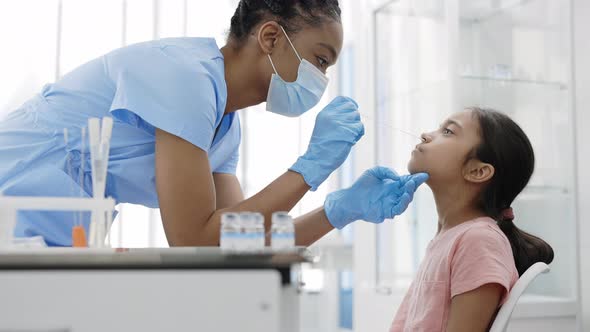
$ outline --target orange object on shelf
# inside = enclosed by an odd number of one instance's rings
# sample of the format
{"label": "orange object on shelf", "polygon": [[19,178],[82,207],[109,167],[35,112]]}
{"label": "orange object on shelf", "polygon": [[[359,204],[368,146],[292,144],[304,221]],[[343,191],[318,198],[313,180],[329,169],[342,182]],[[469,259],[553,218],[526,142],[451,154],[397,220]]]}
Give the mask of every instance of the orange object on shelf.
{"label": "orange object on shelf", "polygon": [[88,247],[86,235],[85,230],[82,226],[74,226],[72,230],[72,247],[80,247],[78,248],[84,247]]}

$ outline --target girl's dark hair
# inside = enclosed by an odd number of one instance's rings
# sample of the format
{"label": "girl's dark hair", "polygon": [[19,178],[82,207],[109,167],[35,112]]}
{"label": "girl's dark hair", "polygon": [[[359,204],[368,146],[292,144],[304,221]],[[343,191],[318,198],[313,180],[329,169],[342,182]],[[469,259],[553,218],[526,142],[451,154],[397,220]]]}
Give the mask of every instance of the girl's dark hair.
{"label": "girl's dark hair", "polygon": [[340,22],[341,11],[339,7],[338,0],[241,0],[231,20],[229,39],[241,45],[247,36],[257,24],[264,20],[275,20],[285,29],[287,33],[294,33],[300,30],[304,26],[319,26],[328,19],[334,20]]}
{"label": "girl's dark hair", "polygon": [[487,215],[497,220],[499,226],[510,242],[514,258],[519,275],[523,274],[530,266],[539,261],[549,264],[553,261],[554,255],[552,247],[540,238],[523,231],[515,226],[512,216],[504,214],[505,210],[509,208],[516,197],[525,187],[533,174],[535,160],[533,148],[529,140],[521,128],[510,118],[506,115],[494,110],[474,107],[470,109],[478,121],[481,141],[474,151],[475,157],[483,162],[493,165],[495,172],[490,182],[483,191],[479,201],[480,207]]}

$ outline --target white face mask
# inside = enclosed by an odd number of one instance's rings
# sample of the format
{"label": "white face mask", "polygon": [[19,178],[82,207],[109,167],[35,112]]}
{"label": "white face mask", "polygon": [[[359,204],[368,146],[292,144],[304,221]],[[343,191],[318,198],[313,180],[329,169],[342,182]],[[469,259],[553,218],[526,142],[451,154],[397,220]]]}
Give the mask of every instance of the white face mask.
{"label": "white face mask", "polygon": [[326,89],[329,79],[316,67],[306,60],[301,58],[283,28],[281,27],[289,43],[300,61],[297,78],[295,82],[285,82],[279,75],[269,54],[268,57],[275,72],[272,76],[267,97],[266,106],[267,111],[290,117],[296,117],[301,115],[317,105]]}

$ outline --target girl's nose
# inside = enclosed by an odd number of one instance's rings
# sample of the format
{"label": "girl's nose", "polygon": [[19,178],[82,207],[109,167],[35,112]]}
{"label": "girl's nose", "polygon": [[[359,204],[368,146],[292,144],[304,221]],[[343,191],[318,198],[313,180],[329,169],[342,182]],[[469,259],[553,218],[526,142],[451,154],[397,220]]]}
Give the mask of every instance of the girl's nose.
{"label": "girl's nose", "polygon": [[427,143],[431,141],[432,139],[430,135],[426,133],[422,133],[421,136],[422,141],[425,143]]}

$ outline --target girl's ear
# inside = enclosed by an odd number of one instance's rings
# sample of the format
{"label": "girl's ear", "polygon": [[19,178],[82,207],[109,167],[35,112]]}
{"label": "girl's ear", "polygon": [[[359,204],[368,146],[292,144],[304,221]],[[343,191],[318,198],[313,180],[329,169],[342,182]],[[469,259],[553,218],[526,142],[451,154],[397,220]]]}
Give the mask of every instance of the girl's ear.
{"label": "girl's ear", "polygon": [[471,160],[467,162],[463,169],[463,175],[465,180],[472,183],[483,183],[491,180],[495,172],[495,168],[491,164],[485,163],[475,159],[471,159]]}

